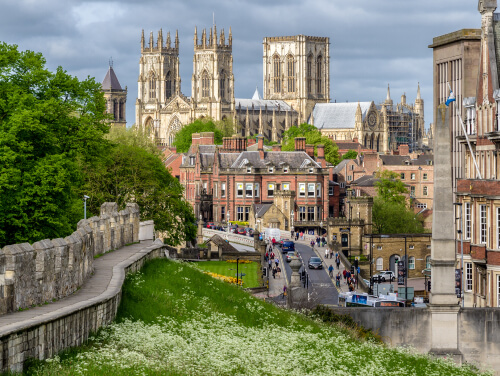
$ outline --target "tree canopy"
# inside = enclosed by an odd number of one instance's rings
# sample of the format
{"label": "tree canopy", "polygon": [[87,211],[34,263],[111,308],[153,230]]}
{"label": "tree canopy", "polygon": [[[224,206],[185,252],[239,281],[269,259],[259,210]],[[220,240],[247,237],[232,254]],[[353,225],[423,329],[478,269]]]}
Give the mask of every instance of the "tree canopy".
{"label": "tree canopy", "polygon": [[348,150],[344,155],[343,153],[341,160],[350,159],[356,159],[358,154],[355,150]]}
{"label": "tree canopy", "polygon": [[322,135],[318,129],[312,125],[304,123],[299,125],[298,127],[291,127],[283,133],[282,151],[295,151],[295,137],[306,137],[306,144],[311,144],[315,145],[315,155],[317,155],[317,144],[324,144],[325,160],[336,166],[339,162],[338,147],[329,137]]}
{"label": "tree canopy", "polygon": [[30,51],[21,52],[15,45],[0,43],[0,246],[23,242],[31,242],[45,238],[56,238],[70,233],[83,211],[79,191],[83,178],[80,166],[93,164],[106,149],[106,143],[102,138],[109,128],[105,123],[105,103],[101,90],[101,85],[91,78],[81,81],[69,75],[60,66],[54,73],[46,69],[45,60],[41,54]]}
{"label": "tree canopy", "polygon": [[424,230],[421,222],[416,214],[406,206],[406,199],[405,195],[408,191],[405,185],[400,179],[399,174],[386,170],[376,174],[380,179],[377,185],[378,196],[374,198],[374,204],[372,214],[372,220],[375,233],[383,234],[408,233],[422,233]]}
{"label": "tree canopy", "polygon": [[214,140],[215,144],[222,144],[223,137],[231,137],[234,131],[234,127],[231,121],[227,119],[221,121],[215,122],[211,119],[204,118],[200,118],[183,127],[176,133],[173,145],[177,148],[177,152],[182,153],[187,152],[191,146],[193,133],[208,132],[214,132]]}

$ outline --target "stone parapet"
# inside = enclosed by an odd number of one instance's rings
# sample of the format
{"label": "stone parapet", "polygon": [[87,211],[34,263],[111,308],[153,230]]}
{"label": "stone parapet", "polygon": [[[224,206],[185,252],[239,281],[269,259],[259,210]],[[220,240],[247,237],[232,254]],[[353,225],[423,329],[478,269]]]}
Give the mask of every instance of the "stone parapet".
{"label": "stone parapet", "polygon": [[127,204],[126,209],[118,212],[116,203],[104,203],[101,208],[101,216],[79,221],[75,232],[63,239],[45,239],[37,242],[32,245],[25,243],[5,246],[0,252],[0,315],[59,299],[75,292],[93,272],[93,266],[94,256],[99,255],[137,241],[139,236],[139,208],[137,204]]}

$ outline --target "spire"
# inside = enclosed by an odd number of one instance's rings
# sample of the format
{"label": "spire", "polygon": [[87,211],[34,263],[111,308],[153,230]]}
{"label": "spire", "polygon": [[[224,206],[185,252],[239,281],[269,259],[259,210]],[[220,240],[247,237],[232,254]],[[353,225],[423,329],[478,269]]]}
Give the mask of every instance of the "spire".
{"label": "spire", "polygon": [[167,36],[166,47],[169,48],[171,47],[171,41],[170,30],[167,34]]}
{"label": "spire", "polygon": [[229,30],[228,45],[231,46],[232,44],[232,31],[230,26]]}
{"label": "spire", "polygon": [[225,44],[225,38],[224,29],[221,30],[220,39],[220,43],[223,47]]}
{"label": "spire", "polygon": [[197,27],[198,26],[195,26],[194,37],[194,46],[196,47],[198,43]]}
{"label": "spire", "polygon": [[217,31],[216,26],[214,21],[214,23],[213,30],[214,28],[213,34],[214,38],[213,42],[213,46],[217,46],[217,40],[218,36],[217,35]]}
{"label": "spire", "polygon": [[144,29],[142,29],[141,42],[141,50],[144,50],[145,39],[144,36]]}
{"label": "spire", "polygon": [[151,30],[150,35],[149,48],[151,48],[151,50],[154,46],[154,40],[153,33]]}
{"label": "spire", "polygon": [[252,100],[262,100],[262,98],[259,93],[258,91],[258,87],[256,85],[256,89],[252,97]]}
{"label": "spire", "polygon": [[387,94],[386,101],[389,102],[387,101],[391,101],[390,92],[390,88],[388,83]]}
{"label": "spire", "polygon": [[418,100],[421,100],[421,96],[419,83],[418,82],[417,97],[416,99]]}
{"label": "spire", "polygon": [[158,32],[157,44],[157,48],[161,49],[163,46],[163,39],[162,30],[161,28]]}
{"label": "spire", "polygon": [[204,48],[206,44],[206,29],[203,29],[202,34],[202,38],[201,43]]}
{"label": "spire", "polygon": [[209,42],[209,46],[212,46],[213,44],[213,39],[212,28],[210,28]]}
{"label": "spire", "polygon": [[178,34],[178,30],[176,29],[175,44],[175,48],[178,49],[179,47],[179,41]]}

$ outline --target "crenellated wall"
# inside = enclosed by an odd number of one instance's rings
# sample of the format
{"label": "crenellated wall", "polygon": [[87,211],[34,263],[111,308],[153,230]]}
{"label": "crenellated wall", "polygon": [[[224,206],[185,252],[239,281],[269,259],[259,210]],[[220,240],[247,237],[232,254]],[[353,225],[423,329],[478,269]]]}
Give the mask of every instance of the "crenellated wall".
{"label": "crenellated wall", "polygon": [[0,315],[37,305],[67,296],[77,290],[92,273],[94,256],[103,254],[111,250],[117,249],[127,244],[138,241],[139,227],[139,208],[137,204],[128,203],[125,210],[118,212],[118,204],[109,202],[101,205],[101,216],[79,221],[75,232],[64,239],[60,238],[51,240],[47,239],[36,242],[32,245],[25,243],[5,246],[0,252]]}

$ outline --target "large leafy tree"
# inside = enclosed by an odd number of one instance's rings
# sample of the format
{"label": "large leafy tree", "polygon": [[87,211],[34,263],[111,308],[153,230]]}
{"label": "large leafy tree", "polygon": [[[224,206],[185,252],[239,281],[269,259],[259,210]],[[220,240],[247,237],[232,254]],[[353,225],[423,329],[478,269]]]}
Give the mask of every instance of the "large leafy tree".
{"label": "large leafy tree", "polygon": [[81,165],[94,165],[106,149],[106,142],[102,139],[108,128],[105,122],[105,102],[98,83],[91,78],[81,81],[69,75],[60,66],[54,73],[46,69],[45,60],[41,54],[30,51],[19,52],[17,46],[0,43],[0,246],[22,242],[31,242],[45,238],[56,238],[70,233],[83,212],[79,189],[83,181]]}
{"label": "large leafy tree", "polygon": [[386,170],[377,174],[380,179],[377,183],[378,196],[374,198],[374,204],[372,213],[372,217],[374,232],[383,234],[398,233],[422,233],[424,230],[421,222],[416,214],[406,206],[406,199],[405,195],[408,191],[405,185],[400,179],[399,174]]}
{"label": "large leafy tree", "polygon": [[[283,142],[282,151],[295,151],[295,137],[306,137],[306,144],[312,144],[316,146],[319,144],[324,144],[325,160],[336,166],[339,162],[338,147],[329,137],[322,135],[318,129],[312,125],[304,123],[296,127],[291,127],[283,133]],[[317,154],[317,147],[315,147],[315,154]]]}
{"label": "large leafy tree", "polygon": [[212,119],[200,118],[187,125],[177,132],[173,144],[177,149],[178,152],[183,153],[188,151],[192,142],[192,133],[209,132],[214,132],[214,138],[215,144],[222,144],[223,137],[231,137],[234,131],[234,126],[230,120],[225,119],[221,121],[215,122]]}
{"label": "large leafy tree", "polygon": [[154,144],[145,136],[132,130],[118,129],[113,129],[109,135],[111,143],[105,158],[102,158],[98,168],[87,171],[87,177],[86,190],[93,199],[88,208],[92,211],[98,212],[100,203],[108,201],[116,202],[122,207],[128,202],[135,202],[141,207],[141,220],[154,220],[156,230],[162,233],[169,244],[176,245],[185,240],[192,240],[196,234],[195,219],[191,205],[183,199],[183,189],[179,181],[172,176],[166,168]]}
{"label": "large leafy tree", "polygon": [[344,155],[343,153],[341,160],[350,159],[356,159],[358,154],[357,151],[353,150],[348,150]]}

